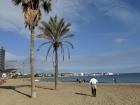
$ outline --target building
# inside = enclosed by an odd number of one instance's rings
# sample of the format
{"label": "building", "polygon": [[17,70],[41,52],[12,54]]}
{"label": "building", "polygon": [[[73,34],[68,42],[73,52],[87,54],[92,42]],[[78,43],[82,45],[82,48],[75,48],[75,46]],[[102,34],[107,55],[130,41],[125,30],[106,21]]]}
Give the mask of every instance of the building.
{"label": "building", "polygon": [[74,76],[74,73],[61,73],[62,78],[63,77],[67,77]]}
{"label": "building", "polygon": [[80,73],[80,76],[84,76],[84,73]]}
{"label": "building", "polygon": [[0,70],[4,70],[5,68],[5,50],[2,46],[0,49]]}
{"label": "building", "polygon": [[5,69],[5,51],[4,47],[0,47],[0,77],[4,76],[5,77],[10,78],[15,75],[17,70],[14,68]]}

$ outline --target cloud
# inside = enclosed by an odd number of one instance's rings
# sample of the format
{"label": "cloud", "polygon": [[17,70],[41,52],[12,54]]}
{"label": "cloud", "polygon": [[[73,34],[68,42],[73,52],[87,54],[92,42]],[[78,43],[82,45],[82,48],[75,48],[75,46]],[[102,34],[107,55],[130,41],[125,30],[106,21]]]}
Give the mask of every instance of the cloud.
{"label": "cloud", "polygon": [[[55,0],[54,4],[53,5],[53,11],[48,15],[43,13],[43,20],[47,21],[45,20],[51,15],[57,15],[60,17],[64,17],[66,21],[72,23],[72,31],[77,31],[78,28],[87,23],[91,23],[92,22],[96,19],[98,24],[98,22],[97,15],[112,17],[112,18],[117,20],[124,24],[125,24],[131,27],[131,28],[135,28],[140,26],[140,13],[136,11],[136,10],[126,3],[121,0],[86,0],[88,1],[82,0]],[[95,54],[76,55],[72,56],[71,61],[65,60],[65,62],[60,62],[60,70],[66,71],[64,70],[81,71],[86,71],[90,69],[90,71],[94,70],[95,71],[99,70],[101,71],[109,69],[112,70],[126,67],[131,68],[136,67],[140,63],[139,59],[140,57],[139,55],[140,51],[135,49],[131,49],[131,50],[123,52],[115,52],[106,54],[102,54],[104,53],[93,55]],[[24,25],[24,19],[22,13],[21,7],[15,7],[11,2],[11,0],[0,0],[0,30],[10,31],[14,31],[19,32],[21,36],[23,36],[27,38],[29,38],[28,34],[28,30],[25,30]],[[130,36],[134,34],[136,35],[139,31],[133,31],[133,33],[130,29],[130,32],[122,33],[117,33],[113,32],[107,33],[99,33],[95,34],[97,38],[98,37],[102,36],[110,38],[117,43],[123,43],[128,40],[129,40],[129,38],[124,36]],[[51,63],[46,63],[45,59],[40,59],[40,57],[37,57],[36,62],[36,69],[41,70],[49,70],[53,69]],[[24,57],[18,56],[7,52],[7,56],[6,61],[19,60],[17,65],[22,65],[22,61]],[[25,65],[26,71],[29,71],[30,67],[29,66],[29,59],[25,59]],[[22,66],[20,68],[22,71]],[[101,34],[102,35],[97,35],[97,34]]]}
{"label": "cloud", "polygon": [[[140,66],[139,67],[140,61],[140,57],[139,52],[140,54],[140,49],[130,49],[126,51],[121,51],[109,53],[91,54],[73,55],[69,61],[66,57],[64,63],[62,59],[59,55],[59,72],[109,72],[131,72],[136,71],[134,72],[139,72]],[[23,68],[25,73],[30,73],[30,67],[29,58],[21,56],[17,56],[13,54],[9,53],[6,53],[6,67],[8,68],[12,68],[14,67],[18,69],[18,71],[22,71],[23,73]],[[54,72],[54,70],[51,59],[50,58],[48,62],[47,63],[44,56],[37,56],[35,60],[35,71],[38,72],[45,72],[49,73],[50,72]],[[24,61],[24,65],[23,63]]]}
{"label": "cloud", "polygon": [[121,44],[128,40],[129,39],[121,38],[116,38],[114,41],[119,44]]}
{"label": "cloud", "polygon": [[12,61],[18,60],[22,60],[26,58],[23,56],[18,56],[9,52],[6,52],[5,56],[5,60],[8,61],[14,60]]}
{"label": "cloud", "polygon": [[72,24],[71,29],[72,32],[74,32],[78,30],[81,26],[82,25],[86,24],[87,23],[91,23],[91,20],[92,22],[95,18],[95,15],[94,14],[89,12],[89,11],[91,8],[90,1],[86,1],[85,3],[85,0],[53,0],[52,11],[47,15],[43,13],[43,19],[41,20],[47,20],[50,16],[54,16],[56,15],[60,18],[65,18],[65,21],[70,23]]}
{"label": "cloud", "polygon": [[9,31],[14,31],[20,33],[18,34],[24,37],[28,37],[28,34],[25,29],[24,20],[22,14],[22,12],[21,7],[15,7],[14,4],[13,5],[11,1],[13,0],[1,0],[0,3],[0,24],[1,22],[0,26],[0,30]]}
{"label": "cloud", "polygon": [[[66,0],[53,0],[53,11],[48,15],[43,13],[42,18],[43,16],[43,20],[46,20],[46,16],[48,20],[48,17],[51,15],[58,15],[60,17],[64,17],[68,22],[72,23],[72,30],[77,30],[75,29],[79,27],[79,23],[83,23],[88,21],[91,19],[88,19],[88,18],[90,14],[86,14],[87,9],[88,5],[88,2],[84,2],[84,0],[70,0],[72,1]],[[24,23],[24,18],[22,14],[22,10],[20,6],[19,7],[15,7],[13,3],[12,5],[12,0],[1,0],[0,3],[0,30],[10,31],[14,31],[18,32],[23,36],[29,38],[28,34],[28,30],[25,30]]]}
{"label": "cloud", "polygon": [[[30,59],[28,57],[24,56],[19,56],[9,52],[6,52],[5,57],[5,68],[15,68],[19,71],[17,72],[23,72],[23,68],[24,69],[24,73],[30,73]],[[46,63],[45,59],[43,58],[45,57],[39,56],[38,55],[36,59],[35,57],[35,71],[38,72],[45,72],[49,71],[49,73],[52,69],[52,65],[51,61]]]}
{"label": "cloud", "polygon": [[6,52],[5,55],[5,68],[15,68],[20,69],[23,61],[25,60],[25,57],[23,56],[18,56],[9,52]]}
{"label": "cloud", "polygon": [[135,28],[140,26],[140,14],[137,10],[136,12],[136,9],[132,8],[133,7],[127,4],[128,3],[121,1],[123,0],[93,0],[93,2],[92,2],[99,11],[104,15],[113,17],[113,18],[118,20],[124,23],[132,28],[132,27],[134,28],[135,26]]}
{"label": "cloud", "polygon": [[[64,17],[66,21],[71,23],[72,25],[72,31],[76,31],[83,25],[87,23],[91,23],[96,20],[97,20],[97,16],[99,13],[103,15],[104,16],[108,16],[112,17],[112,18],[124,23],[134,29],[140,26],[140,13],[138,12],[132,7],[126,3],[120,0],[87,0],[89,1],[81,0],[53,0],[53,11],[48,15],[49,14],[44,14],[44,11],[42,16],[43,20],[45,20],[49,18],[49,16],[53,15],[57,15],[60,17]],[[29,38],[29,34],[28,30],[25,30],[24,23],[24,16],[23,18],[21,7],[16,7],[12,4],[11,0],[1,0],[0,3],[0,29],[3,30],[14,31],[19,32],[21,36],[28,38]]]}
{"label": "cloud", "polygon": [[[131,49],[127,51],[114,52],[110,53],[103,53],[97,54],[79,55],[72,56],[72,59],[70,61],[62,62],[61,61],[60,67],[63,71],[64,69],[66,70],[70,70],[70,68],[73,72],[74,70],[79,71],[88,71],[92,72],[91,71],[95,72],[99,71],[99,72],[111,70],[109,71],[114,72],[122,72],[124,71],[120,71],[123,69],[139,67],[140,70],[139,64],[140,62],[140,57],[139,52],[140,54],[140,49]],[[129,70],[129,71],[133,72],[133,69]]]}
{"label": "cloud", "polygon": [[[56,0],[58,1],[54,1],[53,4],[53,9],[52,13],[53,15],[57,15],[57,14],[62,17],[66,17],[66,19],[73,21],[77,20],[81,20],[88,21],[87,17],[88,17],[86,13],[89,8],[89,4],[90,5],[88,1],[85,2],[85,0],[75,0],[77,1],[73,0],[69,1],[70,0]],[[89,13],[88,15],[90,15]]]}

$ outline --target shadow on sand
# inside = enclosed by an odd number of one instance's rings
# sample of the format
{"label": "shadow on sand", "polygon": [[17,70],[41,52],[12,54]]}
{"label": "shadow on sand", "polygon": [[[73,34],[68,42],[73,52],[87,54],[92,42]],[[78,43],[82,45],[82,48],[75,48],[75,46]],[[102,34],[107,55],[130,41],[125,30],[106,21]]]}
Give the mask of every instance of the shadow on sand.
{"label": "shadow on sand", "polygon": [[30,87],[30,85],[18,85],[16,86],[0,86],[0,88],[5,89],[9,89],[14,90],[14,91],[19,93],[28,97],[32,97],[31,96],[18,90],[17,89],[17,88],[24,87]]}
{"label": "shadow on sand", "polygon": [[92,97],[92,95],[81,93],[76,92],[75,94],[79,95],[88,96]]}
{"label": "shadow on sand", "polygon": [[37,85],[34,87],[39,88],[50,90],[54,90],[56,89],[50,88],[49,88],[42,86],[37,86]]}

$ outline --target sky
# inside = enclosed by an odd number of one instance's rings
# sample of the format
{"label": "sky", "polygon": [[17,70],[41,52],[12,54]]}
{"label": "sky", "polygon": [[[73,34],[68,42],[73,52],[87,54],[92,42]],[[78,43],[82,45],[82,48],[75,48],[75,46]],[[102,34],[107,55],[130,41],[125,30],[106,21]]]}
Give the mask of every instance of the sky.
{"label": "sky", "polygon": [[[71,24],[71,28],[70,32],[76,36],[71,40],[74,45],[74,49],[71,49],[71,57],[70,61],[66,56],[64,63],[60,54],[59,55],[59,72],[78,72],[93,73],[102,72],[125,73],[140,72],[140,28],[140,6],[139,8],[140,0],[53,0],[52,7],[52,13],[46,14],[42,11],[42,21],[48,21],[49,17],[57,15],[60,18],[64,17],[65,21]],[[30,72],[29,65],[29,51],[30,33],[28,29],[25,29],[24,22],[24,18],[22,12],[21,7],[16,7],[12,4],[11,0],[0,0],[0,46],[4,47],[6,51],[6,68],[14,67],[18,69],[18,71]],[[47,63],[45,57],[48,46],[42,48],[39,52],[35,51],[35,72],[54,72],[52,65],[51,58],[51,54]],[[42,43],[46,40],[41,40],[35,39],[35,50]],[[40,34],[38,27],[35,29],[36,34]]]}

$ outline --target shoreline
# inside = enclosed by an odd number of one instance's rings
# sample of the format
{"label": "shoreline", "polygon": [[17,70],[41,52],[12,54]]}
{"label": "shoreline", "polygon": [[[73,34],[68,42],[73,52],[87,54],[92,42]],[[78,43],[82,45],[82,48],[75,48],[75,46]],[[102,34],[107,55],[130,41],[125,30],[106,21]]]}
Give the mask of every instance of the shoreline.
{"label": "shoreline", "polygon": [[[111,76],[113,75],[109,76],[111,75],[105,76],[96,76],[96,80],[97,79],[99,83],[111,83],[116,82],[113,80],[116,80],[117,83],[140,83],[140,73],[132,73],[128,74],[124,73],[126,74],[121,74],[117,76]],[[79,81],[80,82],[84,82],[82,81],[89,82],[89,80],[93,77],[91,76],[71,76],[69,77],[58,77],[58,81],[63,82],[77,82],[78,79]],[[42,80],[41,79],[45,81],[51,82],[54,81],[54,77],[43,77],[45,78],[40,77],[36,77],[36,79]]]}
{"label": "shoreline", "polygon": [[[140,83],[118,83],[120,82],[116,83],[111,82],[113,83],[108,82],[106,83],[98,82],[97,85],[140,85]],[[82,82],[80,83],[76,81],[74,82],[69,82],[57,81],[58,83],[69,84],[89,84],[89,82]],[[47,81],[43,80],[40,78],[34,78],[40,80],[34,83],[50,83],[51,84],[52,83],[53,85],[54,81]],[[25,81],[30,81],[30,78],[24,78]],[[23,78],[18,79],[21,80],[23,80]],[[10,79],[13,80],[14,80],[14,79]],[[17,79],[15,79],[15,80],[16,80]]]}

